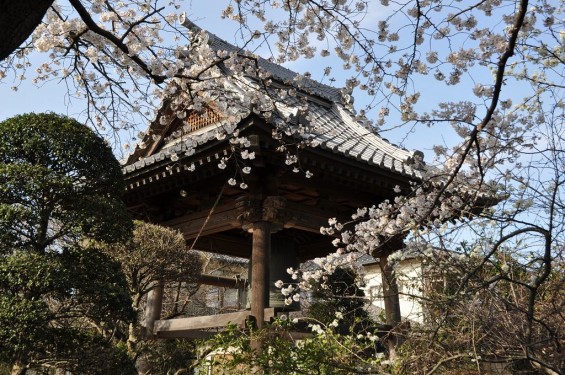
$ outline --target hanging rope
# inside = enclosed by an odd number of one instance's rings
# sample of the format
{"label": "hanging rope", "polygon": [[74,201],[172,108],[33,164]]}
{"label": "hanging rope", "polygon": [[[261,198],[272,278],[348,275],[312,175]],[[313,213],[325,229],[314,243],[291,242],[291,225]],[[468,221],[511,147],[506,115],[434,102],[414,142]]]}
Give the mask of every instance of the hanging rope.
{"label": "hanging rope", "polygon": [[194,247],[202,233],[204,229],[209,221],[223,194],[226,184],[227,183],[224,183],[216,199],[214,204],[210,210],[210,211],[203,224],[198,233],[189,250],[189,251],[193,250]]}

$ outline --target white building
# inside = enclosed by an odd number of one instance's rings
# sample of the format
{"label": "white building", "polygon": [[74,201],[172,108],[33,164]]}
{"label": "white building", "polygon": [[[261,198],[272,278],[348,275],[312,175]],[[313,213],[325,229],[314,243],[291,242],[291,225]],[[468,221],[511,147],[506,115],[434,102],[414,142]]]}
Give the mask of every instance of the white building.
{"label": "white building", "polygon": [[[395,268],[399,293],[400,310],[402,318],[417,323],[424,323],[424,310],[421,301],[424,289],[424,279],[423,264],[421,258],[417,257],[412,257],[400,261]],[[384,303],[383,294],[382,271],[378,259],[374,261],[362,264],[365,270],[364,281],[365,279],[365,292],[370,302],[369,310],[372,314],[377,315],[384,313]]]}
{"label": "white building", "polygon": [[[426,319],[431,319],[431,313],[426,307],[425,301],[432,293],[446,293],[458,276],[463,266],[460,254],[443,250],[434,250],[432,258],[422,253],[404,253],[401,259],[394,266],[399,295],[400,311],[403,319],[415,323],[425,323]],[[365,292],[369,302],[369,312],[376,317],[384,311],[382,272],[378,259],[364,255],[362,263],[364,271]],[[451,267],[444,267],[447,263]]]}

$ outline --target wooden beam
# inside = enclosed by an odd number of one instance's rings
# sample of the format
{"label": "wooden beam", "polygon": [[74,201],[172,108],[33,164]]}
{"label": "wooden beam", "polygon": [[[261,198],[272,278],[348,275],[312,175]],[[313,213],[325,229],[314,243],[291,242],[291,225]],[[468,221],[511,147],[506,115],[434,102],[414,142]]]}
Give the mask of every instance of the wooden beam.
{"label": "wooden beam", "polygon": [[238,325],[243,327],[251,315],[249,310],[237,312],[213,315],[174,319],[160,320],[155,321],[154,326],[154,332],[159,336],[163,332],[176,332],[181,333],[185,331],[216,328],[220,327],[224,327],[231,323]]}
{"label": "wooden beam", "polygon": [[277,309],[272,307],[268,307],[264,309],[264,321],[268,322],[272,320],[272,319],[276,317]]}
{"label": "wooden beam", "polygon": [[157,332],[157,339],[207,339],[225,330],[223,328],[219,328],[214,330],[212,329],[194,330],[190,330],[177,332],[173,331],[169,332],[170,331]]}
{"label": "wooden beam", "polygon": [[199,250],[228,255],[232,255],[245,258],[249,258],[251,255],[251,250],[252,244],[251,237],[246,233],[236,233],[232,234],[224,233],[217,233],[202,237],[199,237],[198,241],[193,245],[191,240],[188,241],[189,246]]}
{"label": "wooden beam", "polygon": [[247,280],[242,278],[226,277],[211,275],[202,274],[199,278],[198,283],[200,284],[211,285],[215,286],[224,287],[236,289],[245,287],[247,283]]}
{"label": "wooden beam", "polygon": [[[235,324],[242,328],[246,328],[246,322],[253,319],[249,310],[246,310],[237,312],[221,314],[186,318],[182,318],[163,320],[158,320],[154,322],[154,333],[157,338],[205,338],[223,330],[229,323]],[[264,317],[269,321],[275,316],[276,312],[274,308],[266,308],[264,311]]]}
{"label": "wooden beam", "polygon": [[328,226],[328,219],[330,215],[327,211],[323,211],[313,207],[297,203],[287,201],[282,211],[281,215],[284,219],[283,224],[285,228],[292,228],[300,230],[320,234],[320,226]]}
{"label": "wooden beam", "polygon": [[[318,171],[306,183],[304,177],[294,173],[287,173],[282,178],[281,189],[285,189],[289,185],[302,187],[306,185],[308,189],[315,191],[318,195],[318,199],[322,199],[325,197],[338,197],[349,202],[354,208],[375,204],[383,200],[380,193],[374,189],[370,191],[361,190],[352,188],[352,182],[346,183],[341,183],[341,181],[336,181],[335,177],[330,174],[325,174]],[[342,207],[336,206],[339,210],[332,215],[334,216],[341,213],[345,209],[349,213],[349,207]],[[300,194],[300,191],[290,190],[294,194]],[[370,184],[368,188],[373,187]]]}
{"label": "wooden beam", "polygon": [[199,234],[202,236],[217,233],[236,228],[241,227],[238,217],[240,213],[236,207],[234,201],[230,203],[215,207],[212,213],[212,207],[204,210],[175,219],[163,222],[162,225],[179,230],[183,235],[186,240],[196,238]]}
{"label": "wooden beam", "polygon": [[[199,233],[201,237],[241,227],[240,217],[242,214],[242,208],[236,206],[237,202],[232,202],[216,207],[211,214],[211,208],[161,223],[162,225],[180,230],[186,240],[196,238]],[[295,228],[301,230],[315,233],[319,233],[320,227],[328,225],[328,217],[336,214],[331,215],[326,211],[310,206],[285,200],[284,206],[277,208],[277,216],[276,221],[284,225],[285,228]],[[227,241],[229,237],[217,237],[219,245],[222,241]],[[202,240],[202,246],[212,246],[212,243]]]}

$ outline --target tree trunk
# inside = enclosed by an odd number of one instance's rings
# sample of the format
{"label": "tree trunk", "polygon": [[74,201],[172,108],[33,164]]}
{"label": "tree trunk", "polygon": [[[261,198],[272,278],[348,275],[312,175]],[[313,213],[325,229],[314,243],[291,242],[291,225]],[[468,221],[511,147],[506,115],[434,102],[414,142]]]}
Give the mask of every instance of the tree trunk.
{"label": "tree trunk", "polygon": [[401,316],[399,296],[399,292],[395,273],[393,267],[388,261],[388,255],[379,258],[381,270],[385,311],[386,324],[396,327],[401,323]]}
{"label": "tree trunk", "polygon": [[4,60],[14,52],[32,33],[37,27],[51,5],[53,4],[54,0],[0,0],[0,61]]}
{"label": "tree trunk", "polygon": [[137,354],[137,346],[139,339],[138,331],[138,327],[134,323],[130,323],[129,326],[128,336],[127,343],[127,348],[130,358],[135,358]]}
{"label": "tree trunk", "polygon": [[[137,347],[140,337],[140,326],[136,323],[130,323],[128,329],[127,348],[130,358],[137,358]],[[132,299],[132,307],[135,312],[136,316],[139,316],[139,308],[141,300],[141,294],[136,292]]]}

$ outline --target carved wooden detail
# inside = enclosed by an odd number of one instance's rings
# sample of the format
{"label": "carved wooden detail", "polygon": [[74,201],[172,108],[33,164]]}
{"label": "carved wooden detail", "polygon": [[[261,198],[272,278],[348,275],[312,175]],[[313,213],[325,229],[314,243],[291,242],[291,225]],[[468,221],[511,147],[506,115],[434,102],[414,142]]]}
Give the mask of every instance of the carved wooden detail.
{"label": "carved wooden detail", "polygon": [[262,200],[251,198],[246,198],[238,200],[237,206],[240,211],[238,218],[241,225],[244,230],[251,231],[253,223],[263,221],[271,223],[271,232],[273,233],[281,230],[284,226],[287,216],[285,209],[287,200],[285,198],[278,196],[268,196]]}
{"label": "carved wooden detail", "polygon": [[242,227],[246,230],[248,230],[248,227],[255,222],[262,221],[262,203],[259,199],[255,199],[247,197],[243,197],[237,200],[236,206],[238,213],[237,218]]}
{"label": "carved wooden detail", "polygon": [[285,212],[286,204],[286,199],[282,197],[278,196],[269,196],[264,199],[263,203],[263,207],[262,214],[263,220],[279,224],[284,224],[286,211]]}
{"label": "carved wooden detail", "polygon": [[221,116],[215,112],[208,108],[207,108],[200,112],[195,111],[195,112],[190,113],[186,119],[186,123],[188,126],[188,132],[192,132],[210,125],[217,123],[221,120]]}
{"label": "carved wooden detail", "polygon": [[319,234],[320,227],[327,225],[327,214],[315,208],[287,201],[285,198],[277,196],[268,196],[263,201],[247,197],[238,200],[215,208],[212,213],[209,209],[164,222],[163,225],[180,230],[188,241],[195,238],[199,235],[203,236],[217,233],[227,230],[238,228],[248,231],[252,228],[253,222],[266,221],[272,224],[272,232],[276,232],[284,228],[294,228]]}

